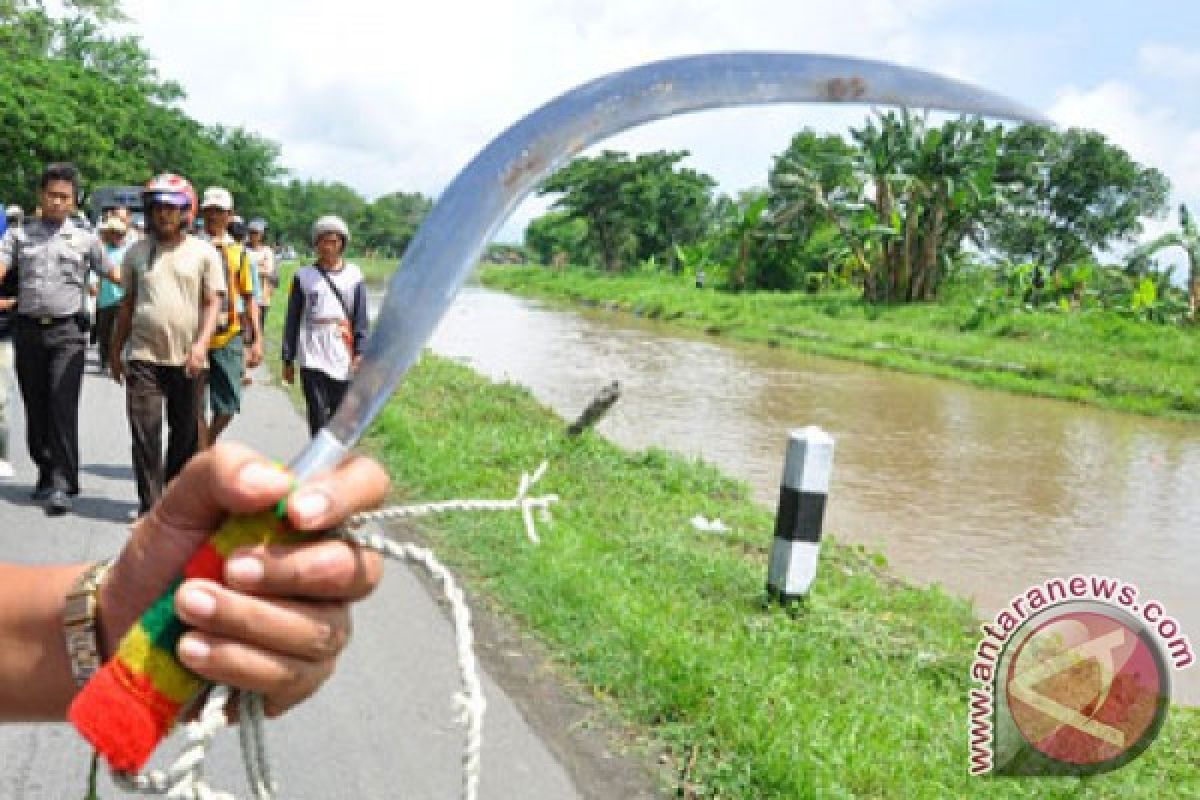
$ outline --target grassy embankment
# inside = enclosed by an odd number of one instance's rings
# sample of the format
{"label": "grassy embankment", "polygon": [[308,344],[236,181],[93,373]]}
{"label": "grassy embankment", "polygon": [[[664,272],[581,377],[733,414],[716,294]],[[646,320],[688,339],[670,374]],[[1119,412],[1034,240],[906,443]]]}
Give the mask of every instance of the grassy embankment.
{"label": "grassy embankment", "polygon": [[[772,515],[752,501],[748,488],[708,467],[656,451],[629,454],[592,433],[571,442],[562,437],[563,422],[514,385],[494,385],[457,364],[426,356],[384,411],[365,446],[386,463],[399,495],[412,500],[509,496],[519,473],[548,458],[551,469],[537,491],[557,492],[563,499],[537,548],[526,542],[516,515],[467,515],[441,518],[426,530],[428,539],[477,596],[544,642],[563,672],[619,716],[650,753],[666,750],[682,777],[680,796],[793,800],[820,797],[953,798],[1200,797],[1200,712],[1174,710],[1157,744],[1125,770],[1093,779],[1009,780],[969,778],[966,771],[968,665],[980,632],[967,604],[938,590],[906,587],[880,573],[875,558],[827,539],[812,600],[797,616],[761,605]],[[720,518],[733,528],[727,535],[699,534],[687,522],[696,513]],[[276,338],[282,314],[276,311],[270,325]]]}
{"label": "grassy embankment", "polygon": [[612,276],[589,270],[556,271],[537,267],[485,267],[480,274],[484,285],[561,302],[600,306],[663,320],[683,328],[863,362],[906,371],[951,378],[986,387],[1077,401],[1138,413],[1200,420],[1200,325],[1186,328],[1127,320],[1112,312],[980,314],[971,301],[873,308],[859,301],[857,292],[818,294],[755,292],[736,294],[696,288],[677,278],[641,275]]}

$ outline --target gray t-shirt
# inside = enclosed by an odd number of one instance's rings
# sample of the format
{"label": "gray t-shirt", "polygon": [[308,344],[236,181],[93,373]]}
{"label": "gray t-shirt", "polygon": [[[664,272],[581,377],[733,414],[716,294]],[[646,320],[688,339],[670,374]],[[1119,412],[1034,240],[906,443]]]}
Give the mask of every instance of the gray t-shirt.
{"label": "gray t-shirt", "polygon": [[68,317],[86,309],[85,300],[89,272],[102,275],[107,271],[103,246],[98,237],[69,218],[60,225],[53,225],[39,218],[32,218],[20,227],[8,231],[0,241],[0,264],[17,271],[17,311],[20,315],[38,317]]}

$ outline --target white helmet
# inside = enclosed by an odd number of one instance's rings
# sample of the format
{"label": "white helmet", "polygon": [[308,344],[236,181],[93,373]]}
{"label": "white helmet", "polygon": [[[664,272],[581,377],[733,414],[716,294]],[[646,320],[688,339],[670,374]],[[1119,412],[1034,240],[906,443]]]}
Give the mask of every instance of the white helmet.
{"label": "white helmet", "polygon": [[341,236],[343,243],[343,249],[349,245],[350,235],[347,225],[339,216],[330,214],[322,216],[312,225],[311,239],[314,246],[322,235],[328,233],[335,233]]}

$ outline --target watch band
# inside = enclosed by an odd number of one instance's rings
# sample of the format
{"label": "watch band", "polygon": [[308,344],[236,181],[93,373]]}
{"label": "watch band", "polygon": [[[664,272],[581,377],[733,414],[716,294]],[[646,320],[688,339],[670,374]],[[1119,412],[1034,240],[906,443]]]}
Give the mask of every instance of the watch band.
{"label": "watch band", "polygon": [[66,597],[63,619],[65,644],[73,676],[77,684],[82,687],[102,665],[103,658],[97,634],[98,591],[111,565],[112,561],[104,561],[92,565],[77,578]]}

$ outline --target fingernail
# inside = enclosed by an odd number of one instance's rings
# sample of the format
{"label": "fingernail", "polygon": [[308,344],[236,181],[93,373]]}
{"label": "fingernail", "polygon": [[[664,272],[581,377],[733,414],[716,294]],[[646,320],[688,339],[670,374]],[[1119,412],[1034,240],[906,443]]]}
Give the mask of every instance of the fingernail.
{"label": "fingernail", "polygon": [[327,512],[331,505],[329,497],[320,491],[310,490],[302,491],[293,496],[291,503],[291,510],[297,515],[304,518],[316,518]]}
{"label": "fingernail", "polygon": [[262,580],[265,570],[261,560],[251,555],[235,555],[227,563],[225,571],[228,582],[242,586],[256,585]]}
{"label": "fingernail", "polygon": [[177,652],[182,661],[196,664],[204,662],[208,657],[211,651],[210,646],[204,641],[198,637],[188,635],[182,638],[179,642]]}
{"label": "fingernail", "polygon": [[196,617],[207,618],[215,612],[216,599],[210,592],[194,588],[190,588],[181,592],[178,601],[184,611]]}
{"label": "fingernail", "polygon": [[291,483],[291,477],[287,472],[275,465],[263,462],[251,462],[243,467],[239,475],[239,481],[244,487],[269,492],[283,493],[287,491]]}

